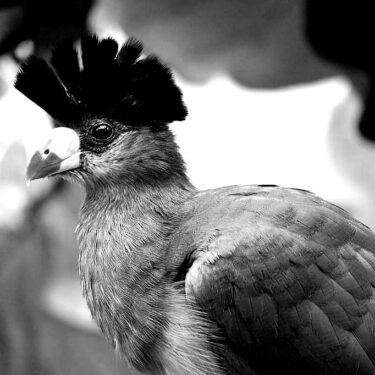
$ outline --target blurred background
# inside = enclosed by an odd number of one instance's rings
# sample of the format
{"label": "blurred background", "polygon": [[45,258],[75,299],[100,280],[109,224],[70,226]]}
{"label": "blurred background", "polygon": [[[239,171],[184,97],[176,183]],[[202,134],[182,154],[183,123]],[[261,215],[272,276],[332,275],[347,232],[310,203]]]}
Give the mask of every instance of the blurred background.
{"label": "blurred background", "polygon": [[66,375],[87,374],[135,374],[113,352],[93,323],[82,298],[78,279],[76,243],[73,234],[83,194],[78,188],[52,179],[34,182],[27,189],[24,176],[25,165],[32,149],[42,144],[53,123],[46,114],[12,87],[20,63],[31,54],[44,56],[57,41],[74,40],[85,31],[113,37],[121,43],[132,35],[143,42],[146,53],[154,53],[172,67],[189,111],[187,121],[171,125],[186,162],[189,176],[198,190],[236,184],[277,184],[310,190],[348,210],[370,227],[375,228],[375,170],[375,127],[373,123],[373,73],[375,64],[370,50],[372,30],[370,2],[294,0],[95,0],[69,0],[52,2],[44,0],[7,0],[0,3],[0,374],[14,375],[33,374]]}

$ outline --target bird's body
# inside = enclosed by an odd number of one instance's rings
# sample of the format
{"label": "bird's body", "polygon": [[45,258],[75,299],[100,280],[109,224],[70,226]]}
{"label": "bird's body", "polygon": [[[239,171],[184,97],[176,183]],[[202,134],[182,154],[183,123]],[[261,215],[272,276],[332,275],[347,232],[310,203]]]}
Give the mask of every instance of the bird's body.
{"label": "bird's body", "polygon": [[[268,186],[236,186],[199,192],[190,184],[180,155],[166,122],[184,118],[185,111],[178,103],[179,93],[168,74],[153,60],[137,60],[133,45],[132,73],[139,79],[127,81],[130,87],[140,87],[142,94],[139,98],[135,89],[125,95],[118,105],[128,104],[119,117],[118,107],[99,114],[92,113],[97,98],[82,94],[82,87],[72,92],[85,98],[89,104],[82,110],[80,100],[71,99],[61,107],[74,106],[70,114],[85,113],[74,120],[65,119],[72,129],[57,129],[51,141],[32,158],[28,171],[30,179],[57,173],[84,184],[86,194],[77,231],[80,254],[80,272],[84,293],[93,317],[112,344],[139,370],[154,374],[192,375],[257,374],[371,375],[375,373],[375,234],[343,210],[305,191]],[[45,70],[31,65],[21,75],[16,85],[32,99],[42,104],[57,117],[64,113],[53,103],[30,90],[30,76]],[[150,85],[152,95],[144,89],[149,86],[140,83],[139,70],[145,83],[165,83],[165,96],[155,97],[155,87]],[[91,52],[111,50],[111,42],[93,44]],[[136,106],[143,105],[141,114],[144,124],[139,124]],[[94,56],[83,49],[83,65],[92,68],[84,56]],[[124,61],[127,56],[122,49],[117,55]],[[112,51],[111,58],[118,66],[119,60]],[[171,97],[171,109],[163,101]],[[58,140],[63,140],[67,146],[62,148]],[[63,68],[55,63],[56,72]]]}
{"label": "bird's body", "polygon": [[[103,331],[114,340],[114,345],[134,358],[141,367],[146,366],[143,353],[151,353],[150,340],[159,350],[151,360],[153,369],[166,365],[173,354],[168,351],[180,345],[180,351],[172,363],[181,366],[166,373],[187,374],[220,374],[218,368],[224,367],[223,374],[273,373],[288,374],[361,374],[375,374],[375,342],[374,338],[375,316],[375,235],[344,211],[307,192],[276,187],[237,186],[199,192],[171,185],[171,191],[165,187],[155,192],[148,190],[145,197],[137,193],[133,198],[125,189],[97,200],[88,197],[83,207],[78,233],[81,252],[80,266],[85,294],[92,312]],[[198,360],[195,365],[203,367],[193,373],[188,357]],[[200,353],[207,357],[211,350],[211,367],[204,361],[200,362]],[[171,347],[172,335],[178,341]],[[224,337],[216,341],[217,347],[213,345],[215,337]],[[199,324],[200,317],[205,317],[204,323]],[[114,204],[120,198],[122,205]],[[113,232],[120,225],[121,231]],[[166,205],[170,197],[171,206]]]}

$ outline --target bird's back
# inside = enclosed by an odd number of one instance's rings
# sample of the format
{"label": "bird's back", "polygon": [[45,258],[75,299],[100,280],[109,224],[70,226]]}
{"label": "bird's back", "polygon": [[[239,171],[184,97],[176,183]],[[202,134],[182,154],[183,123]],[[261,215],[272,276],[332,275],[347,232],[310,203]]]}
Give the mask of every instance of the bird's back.
{"label": "bird's back", "polygon": [[176,254],[187,254],[184,265],[179,271],[181,278],[185,278],[186,293],[218,326],[222,333],[221,345],[227,368],[233,373],[247,374],[251,368],[260,374],[276,373],[281,374],[375,374],[375,235],[369,228],[355,220],[350,214],[338,207],[325,201],[306,191],[268,186],[237,186],[207,191],[199,193],[185,205],[185,216],[179,229],[172,239],[172,246]]}

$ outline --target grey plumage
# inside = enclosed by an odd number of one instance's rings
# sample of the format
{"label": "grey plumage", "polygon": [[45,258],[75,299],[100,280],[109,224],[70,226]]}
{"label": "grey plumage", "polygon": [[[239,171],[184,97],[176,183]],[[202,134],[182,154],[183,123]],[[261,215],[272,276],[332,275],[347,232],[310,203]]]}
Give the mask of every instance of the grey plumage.
{"label": "grey plumage", "polygon": [[[69,142],[69,151],[51,147],[60,140],[52,137],[51,143],[37,153],[27,172],[30,178],[59,173],[64,178],[76,180],[83,184],[86,194],[77,231],[80,254],[79,264],[84,294],[93,316],[108,339],[137,369],[154,374],[202,375],[207,374],[373,374],[375,370],[375,235],[371,230],[351,217],[347,212],[305,191],[268,186],[236,186],[199,192],[189,182],[182,159],[167,124],[160,119],[133,123],[124,110],[120,117],[111,117],[111,112],[97,116],[93,114],[65,124],[69,129],[62,132]],[[175,115],[184,107],[181,102],[176,113],[172,103],[182,99],[165,66],[156,65],[161,78],[175,95],[170,107],[164,106],[164,118],[182,119]],[[136,83],[143,90],[155,80]],[[138,64],[133,58],[122,55],[120,60]],[[55,152],[52,166],[47,152]],[[18,82],[28,81],[21,75]],[[117,59],[111,48],[111,57]],[[135,101],[137,92],[132,91]],[[60,157],[61,165],[55,162]]]}

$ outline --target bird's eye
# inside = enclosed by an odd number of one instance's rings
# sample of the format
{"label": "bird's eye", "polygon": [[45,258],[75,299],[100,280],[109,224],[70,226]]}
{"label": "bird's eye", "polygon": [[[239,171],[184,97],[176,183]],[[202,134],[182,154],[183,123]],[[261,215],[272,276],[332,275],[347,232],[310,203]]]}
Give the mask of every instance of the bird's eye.
{"label": "bird's eye", "polygon": [[91,136],[98,140],[106,140],[112,136],[113,132],[113,131],[112,127],[107,124],[101,124],[94,126],[91,131]]}

